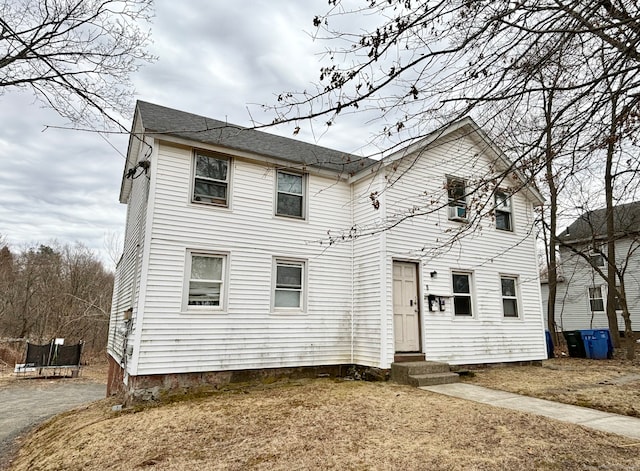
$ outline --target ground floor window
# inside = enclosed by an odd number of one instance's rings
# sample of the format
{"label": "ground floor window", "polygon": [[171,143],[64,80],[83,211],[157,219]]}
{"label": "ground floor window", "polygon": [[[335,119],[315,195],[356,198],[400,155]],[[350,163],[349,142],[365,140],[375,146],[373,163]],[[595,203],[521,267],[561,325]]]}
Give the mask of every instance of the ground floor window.
{"label": "ground floor window", "polygon": [[276,259],[274,268],[275,274],[273,306],[276,308],[303,309],[304,303],[304,292],[305,262],[296,260]]}
{"label": "ground floor window", "polygon": [[189,260],[189,276],[187,302],[187,306],[198,306],[221,307],[223,300],[223,282],[225,268],[226,256],[221,255],[194,253],[190,253]]}
{"label": "ground floor window", "polygon": [[604,311],[604,304],[602,292],[602,287],[592,287],[588,289],[589,293],[590,311]]}
{"label": "ground floor window", "polygon": [[519,317],[517,290],[516,292],[517,279],[514,277],[501,277],[501,287],[503,310],[504,317]]}
{"label": "ground floor window", "polygon": [[453,273],[452,276],[454,313],[455,316],[473,316],[472,301],[472,278],[470,273]]}

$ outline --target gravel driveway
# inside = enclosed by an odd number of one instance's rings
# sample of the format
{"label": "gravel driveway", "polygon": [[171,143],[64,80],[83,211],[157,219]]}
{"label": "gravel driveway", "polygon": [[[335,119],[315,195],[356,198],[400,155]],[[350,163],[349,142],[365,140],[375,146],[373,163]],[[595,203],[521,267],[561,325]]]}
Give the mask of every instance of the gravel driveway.
{"label": "gravel driveway", "polygon": [[85,403],[105,398],[107,385],[78,379],[64,379],[21,379],[13,381],[0,387],[0,470],[6,468],[15,450],[15,441],[21,434],[50,417]]}

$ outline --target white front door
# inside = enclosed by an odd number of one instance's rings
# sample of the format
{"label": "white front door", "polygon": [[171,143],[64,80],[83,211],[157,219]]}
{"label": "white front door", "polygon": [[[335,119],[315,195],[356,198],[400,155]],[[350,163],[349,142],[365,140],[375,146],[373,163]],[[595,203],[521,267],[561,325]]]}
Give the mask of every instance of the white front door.
{"label": "white front door", "polygon": [[417,274],[417,265],[413,263],[401,262],[393,262],[393,303],[394,325],[395,352],[418,352],[420,348],[419,335],[419,316],[418,297]]}

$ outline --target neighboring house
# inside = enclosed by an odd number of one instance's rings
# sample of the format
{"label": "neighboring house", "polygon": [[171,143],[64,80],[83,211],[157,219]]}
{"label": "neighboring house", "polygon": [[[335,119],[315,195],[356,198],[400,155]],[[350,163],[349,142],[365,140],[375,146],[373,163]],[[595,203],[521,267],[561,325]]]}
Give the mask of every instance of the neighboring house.
{"label": "neighboring house", "polygon": [[[117,267],[108,348],[110,359],[110,392],[121,388],[134,395],[178,385],[225,381],[274,368],[333,368],[356,365],[388,369],[398,353],[418,353],[420,358],[462,364],[540,360],[546,357],[544,332],[532,226],[534,206],[542,203],[536,190],[528,187],[511,194],[516,176],[504,179],[498,191],[488,195],[493,214],[474,232],[433,258],[423,255],[441,244],[451,232],[464,227],[472,204],[465,185],[478,175],[510,168],[510,163],[471,119],[464,119],[379,162],[143,102],[137,104],[119,201],[128,205],[124,252]],[[412,218],[385,231],[387,224],[428,199],[439,211]],[[328,231],[346,236],[328,245]]]}
{"label": "neighboring house", "polygon": [[[559,237],[559,262],[558,266],[560,277],[557,287],[555,318],[556,330],[609,329],[606,313],[607,291],[607,283],[594,267],[599,267],[606,275],[607,271],[607,263],[606,208],[586,212],[574,221]],[[640,324],[640,254],[637,250],[640,246],[640,202],[635,202],[614,207],[614,225],[617,267],[624,268],[625,291],[632,322],[632,328],[637,331]],[[543,305],[546,326],[548,290],[547,282],[543,279],[542,283]],[[618,318],[619,332],[625,330],[620,310],[618,310]],[[576,251],[588,255],[588,260],[574,252]]]}

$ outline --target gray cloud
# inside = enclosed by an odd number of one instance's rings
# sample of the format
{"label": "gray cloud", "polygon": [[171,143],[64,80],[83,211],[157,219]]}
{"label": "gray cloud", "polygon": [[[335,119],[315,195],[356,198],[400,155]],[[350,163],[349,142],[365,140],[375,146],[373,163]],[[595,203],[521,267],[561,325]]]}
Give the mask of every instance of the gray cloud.
{"label": "gray cloud", "polygon": [[[160,58],[156,63],[142,67],[134,77],[136,98],[248,126],[252,115],[258,121],[270,121],[271,117],[252,104],[274,103],[276,94],[283,91],[309,89],[318,75],[318,55],[325,45],[313,42],[306,32],[313,30],[312,17],[328,8],[325,0],[294,1],[290,0],[253,0],[241,2],[211,1],[178,2],[158,0],[152,32],[155,41],[151,51]],[[79,241],[107,256],[104,247],[105,234],[124,232],[126,207],[117,202],[125,159],[119,154],[127,151],[127,136],[110,136],[106,138],[118,152],[96,133],[49,128],[43,132],[46,126],[68,126],[54,111],[42,107],[26,92],[6,90],[0,97],[0,233],[16,246],[47,242],[54,239],[62,243]],[[316,143],[352,152],[356,151],[366,137],[366,130],[355,126],[355,120],[344,117],[332,131]],[[306,125],[298,137],[314,143],[322,133],[322,128]],[[290,126],[270,130],[290,137],[292,130]]]}

